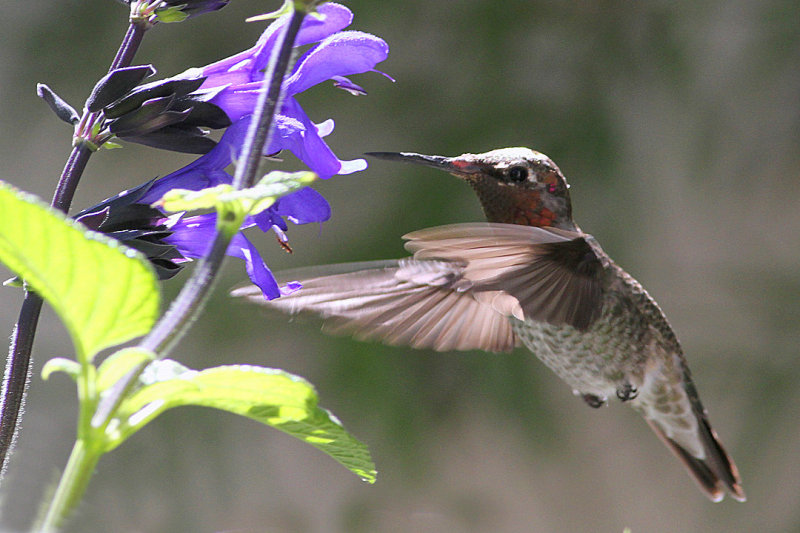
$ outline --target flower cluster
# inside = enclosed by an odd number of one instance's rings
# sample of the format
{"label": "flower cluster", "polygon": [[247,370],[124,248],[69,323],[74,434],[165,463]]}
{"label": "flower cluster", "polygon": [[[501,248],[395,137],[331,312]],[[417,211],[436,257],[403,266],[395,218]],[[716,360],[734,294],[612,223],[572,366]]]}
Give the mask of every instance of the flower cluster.
{"label": "flower cluster", "polygon": [[[331,120],[316,125],[311,121],[294,96],[326,80],[333,80],[338,87],[348,89],[359,88],[348,80],[345,76],[373,71],[376,64],[387,58],[389,48],[382,39],[366,33],[355,31],[341,31],[352,23],[353,13],[344,6],[328,2],[317,9],[322,18],[306,17],[295,41],[296,47],[317,43],[303,54],[296,63],[292,72],[283,83],[283,103],[277,115],[272,142],[265,150],[265,154],[272,154],[284,149],[292,152],[323,179],[338,174],[346,174],[366,168],[364,160],[342,161],[335,156],[322,139],[333,131],[334,126]],[[264,71],[277,40],[289,18],[283,17],[267,28],[253,48],[204,67],[187,71],[180,76],[194,75],[206,78],[200,89],[220,91],[208,101],[222,108],[234,122],[251,113],[262,86]]]}
{"label": "flower cluster", "polygon": [[[231,123],[217,145],[194,162],[164,177],[125,192],[76,215],[77,219],[100,231],[105,231],[147,254],[162,278],[171,277],[186,260],[205,256],[216,224],[215,214],[188,217],[181,214],[169,217],[149,206],[170,189],[179,188],[196,190],[232,182],[232,177],[225,169],[237,159],[259,93],[263,88],[264,70],[289,17],[285,15],[269,26],[251,49],[201,68],[190,69],[173,80],[202,80],[198,90],[205,97],[201,100],[222,109]],[[362,159],[347,161],[338,159],[323,140],[335,128],[332,119],[315,125],[294,97],[305,90],[326,80],[332,80],[335,86],[357,95],[364,91],[345,76],[374,71],[376,65],[387,57],[388,47],[381,38],[357,31],[341,31],[353,21],[350,10],[339,4],[327,3],[318,8],[320,17],[306,17],[295,41],[295,47],[311,45],[300,57],[283,83],[283,102],[274,119],[272,136],[263,154],[270,155],[287,149],[323,179],[366,169],[366,162]],[[286,243],[287,219],[296,224],[326,221],[330,216],[330,207],[325,199],[313,189],[305,188],[280,199],[267,210],[246,219],[243,228],[256,226],[263,231],[274,230],[281,242]],[[244,259],[248,275],[269,300],[294,287],[281,289],[251,242],[240,232],[231,242],[226,254]]]}

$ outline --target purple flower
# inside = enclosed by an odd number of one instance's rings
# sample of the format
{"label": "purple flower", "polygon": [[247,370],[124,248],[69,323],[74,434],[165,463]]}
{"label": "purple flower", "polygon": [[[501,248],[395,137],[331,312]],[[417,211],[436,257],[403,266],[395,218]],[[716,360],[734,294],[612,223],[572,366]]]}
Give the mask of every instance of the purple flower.
{"label": "purple flower", "polygon": [[[123,193],[79,214],[81,220],[101,231],[113,228],[117,238],[144,251],[153,262],[160,261],[162,279],[175,274],[183,262],[206,255],[215,230],[216,214],[193,216],[175,215],[168,217],[150,206],[171,189],[180,188],[194,190],[232,183],[232,177],[225,170],[239,155],[263,81],[264,71],[288,18],[283,16],[267,28],[253,48],[200,69],[192,69],[174,78],[181,80],[206,78],[197,92],[208,95],[206,101],[222,109],[232,122],[216,146],[194,162],[164,177]],[[387,57],[388,47],[382,39],[365,33],[341,30],[350,24],[353,16],[349,9],[334,3],[325,3],[317,9],[323,18],[306,17],[296,39],[295,46],[312,45],[299,59],[283,83],[283,103],[274,118],[272,137],[265,154],[289,150],[322,178],[351,173],[366,168],[365,160],[342,161],[337,158],[323,140],[335,128],[332,119],[316,124],[311,121],[295,98],[297,94],[325,80],[332,80],[334,85],[354,94],[363,94],[364,90],[344,76],[375,70],[375,65]],[[268,209],[245,220],[242,229],[256,226],[263,231],[274,230],[282,244],[286,243],[287,220],[297,224],[326,221],[331,215],[330,206],[320,194],[308,187],[281,198]],[[251,242],[240,232],[232,239],[226,254],[245,260],[247,274],[268,300],[299,288],[295,283],[281,288]],[[125,225],[132,212],[138,213],[133,233]]]}
{"label": "purple flower", "polygon": [[[243,119],[230,127],[212,150],[188,165],[160,179],[151,181],[117,195],[79,213],[74,217],[91,229],[103,232],[144,253],[152,263],[161,279],[172,278],[188,260],[205,256],[213,237],[216,221],[216,213],[194,216],[175,215],[167,216],[150,205],[171,189],[180,188],[196,190],[232,182],[233,177],[224,170],[238,154],[238,149],[246,133],[249,119]],[[319,193],[309,188],[303,188],[278,200],[269,208],[255,216],[247,218],[241,229],[257,226],[263,231],[274,230],[281,242],[286,243],[287,220],[297,224],[326,221],[332,213],[329,204]],[[280,287],[253,244],[240,232],[232,239],[226,254],[244,260],[247,273],[252,282],[261,288],[265,298],[271,299],[300,288],[295,284]]]}
{"label": "purple flower", "polygon": [[73,218],[92,230],[104,233],[143,253],[151,263],[160,279],[169,279],[178,273],[185,258],[174,245],[164,240],[171,235],[170,227],[177,221],[177,217],[165,218],[162,212],[140,201],[153,184],[154,179],[137,187],[125,191],[94,206],[77,213]]}
{"label": "purple flower", "polygon": [[[185,258],[198,258],[206,255],[214,237],[216,221],[216,213],[183,218],[171,227],[172,234],[163,241],[175,246]],[[266,299],[274,299],[293,290],[291,284],[285,288],[280,288],[273,275],[264,262],[255,246],[240,232],[234,236],[229,245],[226,254],[230,256],[237,257],[245,261],[246,271],[252,282],[259,286]]]}
{"label": "purple flower", "polygon": [[[316,43],[301,56],[283,85],[284,101],[275,118],[275,132],[264,154],[271,154],[288,149],[323,179],[338,174],[347,174],[367,168],[364,159],[349,161],[339,160],[322,139],[333,131],[334,125],[331,120],[318,124],[312,122],[295,98],[297,94],[326,80],[333,80],[335,85],[355,94],[364,92],[344,76],[373,71],[376,64],[387,58],[389,48],[382,39],[366,33],[354,31],[339,31],[349,25],[353,17],[350,9],[335,3],[324,3],[317,10],[324,18],[306,17],[296,39],[295,47]],[[196,75],[206,77],[200,89],[219,89],[218,93],[208,101],[223,109],[234,123],[252,112],[262,84],[265,68],[289,17],[283,16],[265,30],[253,48],[196,70]]]}
{"label": "purple flower", "polygon": [[[249,116],[237,122],[228,129],[214,149],[187,166],[155,182],[146,194],[139,199],[140,203],[153,203],[169,190],[176,188],[196,190],[232,182],[233,177],[224,170],[238,154],[238,149],[242,143],[249,125]],[[283,244],[287,242],[286,232],[288,227],[284,217],[296,224],[323,222],[330,218],[331,210],[327,201],[313,189],[303,188],[278,200],[266,210],[252,217],[247,217],[242,229],[257,226],[264,232],[273,229]],[[199,258],[206,254],[215,229],[216,213],[182,218],[170,227],[171,235],[162,239],[174,247],[186,258]],[[241,232],[232,239],[226,254],[245,260],[248,275],[253,283],[259,286],[267,299],[274,299],[293,287],[279,288],[276,280],[251,242]]]}

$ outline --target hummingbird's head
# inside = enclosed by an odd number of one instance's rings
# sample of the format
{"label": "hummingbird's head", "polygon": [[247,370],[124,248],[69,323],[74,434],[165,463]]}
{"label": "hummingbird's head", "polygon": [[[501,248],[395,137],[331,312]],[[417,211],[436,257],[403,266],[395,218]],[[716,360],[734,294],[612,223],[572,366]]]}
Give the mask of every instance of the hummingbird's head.
{"label": "hummingbird's head", "polygon": [[575,229],[571,214],[571,206],[567,183],[560,170],[552,160],[543,154],[524,147],[514,147],[494,150],[480,154],[465,154],[455,157],[430,156],[413,153],[376,152],[366,154],[385,159],[420,164],[444,170],[470,183],[478,196],[488,221],[534,226],[550,226],[571,230]]}

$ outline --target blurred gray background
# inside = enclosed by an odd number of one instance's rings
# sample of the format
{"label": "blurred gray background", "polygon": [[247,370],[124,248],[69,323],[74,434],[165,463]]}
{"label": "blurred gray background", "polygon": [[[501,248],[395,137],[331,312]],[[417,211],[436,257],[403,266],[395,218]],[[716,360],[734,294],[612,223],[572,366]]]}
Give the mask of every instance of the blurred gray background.
{"label": "blurred gray background", "polygon": [[[590,409],[530,354],[432,353],[325,337],[314,322],[294,322],[230,300],[225,290],[246,279],[241,262],[230,260],[209,309],[173,357],[195,368],[236,362],[284,368],[315,383],[322,402],[370,447],[379,470],[378,484],[368,486],[319,451],[246,419],[194,407],[168,412],[102,461],[69,531],[172,532],[529,532],[594,531],[611,532],[800,531],[800,366],[797,362],[800,308],[800,149],[800,8],[795,1],[623,2],[569,2],[461,0],[452,2],[357,0],[346,3],[357,13],[353,28],[377,34],[390,43],[390,58],[378,67],[397,79],[395,85],[375,73],[353,78],[370,92],[357,99],[324,83],[299,97],[312,120],[336,119],[337,129],[328,141],[339,156],[348,159],[370,150],[407,150],[449,155],[523,144],[548,153],[570,180],[576,220],[659,301],[681,338],[710,419],[741,470],[749,502],[710,504],[641,419],[618,402],[599,410]],[[0,23],[1,178],[48,200],[70,147],[70,131],[35,96],[35,82],[45,82],[77,107],[106,68],[125,29],[126,10],[114,1],[27,1],[5,6]],[[481,220],[481,209],[466,184],[432,170],[374,162],[367,171],[317,184],[333,206],[334,217],[322,226],[291,227],[292,256],[285,254],[271,236],[253,236],[272,269],[403,256],[401,234],[432,225]],[[34,368],[21,438],[1,489],[2,527],[15,531],[28,527],[39,501],[65,463],[75,432],[75,386],[61,374],[44,383],[38,374],[45,359],[72,354],[69,339],[51,312],[45,312],[36,341]],[[148,34],[136,62],[153,63],[164,77],[249,47],[263,28],[242,19],[278,7],[278,2],[235,1],[221,12],[178,25],[161,25]],[[73,203],[76,210],[190,162],[193,157],[128,146],[93,157]],[[22,298],[15,288],[0,288],[0,329],[10,334]],[[165,285],[165,299],[173,297],[186,274]]]}

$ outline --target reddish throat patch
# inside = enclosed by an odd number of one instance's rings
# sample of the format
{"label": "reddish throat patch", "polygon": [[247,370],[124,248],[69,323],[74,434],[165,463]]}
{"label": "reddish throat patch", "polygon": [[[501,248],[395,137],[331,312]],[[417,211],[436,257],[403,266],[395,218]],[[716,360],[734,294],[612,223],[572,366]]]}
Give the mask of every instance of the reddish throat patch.
{"label": "reddish throat patch", "polygon": [[541,227],[547,227],[552,225],[556,217],[555,213],[543,206],[538,193],[531,191],[526,191],[526,193],[517,195],[514,201],[514,205],[511,211],[511,216],[509,222],[514,224]]}

